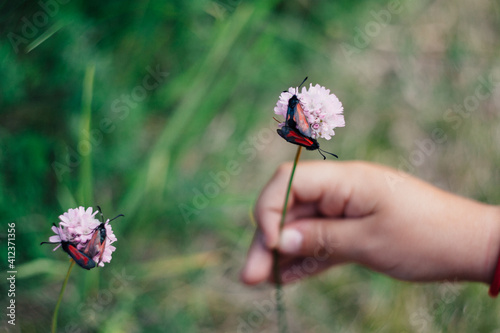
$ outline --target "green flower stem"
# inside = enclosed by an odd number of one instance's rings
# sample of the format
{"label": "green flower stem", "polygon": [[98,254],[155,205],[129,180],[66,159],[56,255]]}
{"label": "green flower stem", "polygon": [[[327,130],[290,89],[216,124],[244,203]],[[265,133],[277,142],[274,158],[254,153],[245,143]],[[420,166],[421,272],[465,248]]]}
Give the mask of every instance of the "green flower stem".
{"label": "green flower stem", "polygon": [[57,320],[59,308],[61,303],[66,286],[69,279],[70,274],[75,262],[76,261],[72,260],[71,261],[69,268],[62,286],[56,306],[54,312],[52,320],[52,327],[51,331],[52,333],[56,333],[57,329]]}
{"label": "green flower stem", "polygon": [[[280,333],[284,333],[288,332],[287,323],[285,313],[285,307],[282,292],[282,284],[280,272],[279,267],[279,252],[276,248],[273,251],[273,274],[276,286],[276,308],[278,316],[278,327]],[[295,170],[299,160],[302,148],[300,145],[297,150],[288,186],[287,190],[283,209],[279,228],[280,234],[284,226],[287,209],[288,202]]]}

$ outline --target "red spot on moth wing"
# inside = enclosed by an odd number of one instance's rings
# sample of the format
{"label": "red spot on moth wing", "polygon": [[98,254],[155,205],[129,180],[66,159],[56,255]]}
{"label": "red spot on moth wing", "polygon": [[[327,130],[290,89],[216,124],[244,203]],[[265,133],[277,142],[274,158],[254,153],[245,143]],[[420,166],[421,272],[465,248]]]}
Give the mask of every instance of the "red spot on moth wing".
{"label": "red spot on moth wing", "polygon": [[89,257],[85,254],[81,252],[72,244],[68,244],[67,247],[67,251],[66,251],[77,264],[83,268],[88,269],[94,268],[95,266],[95,262]]}
{"label": "red spot on moth wing", "polygon": [[305,146],[309,146],[313,145],[313,141],[310,139],[304,136],[293,129],[289,131],[287,137],[288,139],[293,140],[294,143],[297,143]]}
{"label": "red spot on moth wing", "polygon": [[300,145],[313,150],[318,148],[317,143],[311,138],[306,137],[303,135],[297,130],[293,128],[286,126],[282,128],[277,130],[280,136],[281,136],[287,141],[291,143]]}

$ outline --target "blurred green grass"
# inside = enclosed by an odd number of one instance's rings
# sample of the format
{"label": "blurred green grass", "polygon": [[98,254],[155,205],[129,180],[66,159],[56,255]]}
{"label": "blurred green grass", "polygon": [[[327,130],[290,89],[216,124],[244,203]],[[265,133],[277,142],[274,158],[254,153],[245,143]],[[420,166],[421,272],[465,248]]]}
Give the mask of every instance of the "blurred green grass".
{"label": "blurred green grass", "polygon": [[[373,16],[392,7],[393,1],[284,2],[272,1],[159,1],[129,2],[71,1],[59,7],[16,52],[8,33],[23,36],[24,25],[44,9],[36,2],[3,3],[0,12],[0,74],[0,211],[5,229],[0,231],[4,239],[8,222],[16,221],[18,279],[16,298],[20,332],[46,332],[67,264],[66,255],[37,245],[51,235],[50,226],[64,210],[79,205],[100,205],[108,218],[122,212],[126,217],[113,224],[118,240],[112,262],[103,269],[73,272],[60,315],[60,331],[103,332],[197,332],[274,331],[274,316],[258,310],[271,299],[271,287],[247,288],[238,283],[238,273],[254,230],[248,214],[261,188],[280,163],[292,159],[295,150],[274,134],[273,107],[280,92],[307,77],[333,90],[344,104],[347,124],[330,142],[321,142],[323,149],[337,153],[342,160],[363,159],[406,169],[410,160],[411,173],[448,190],[489,203],[500,203],[499,182],[499,88],[492,87],[491,95],[466,116],[446,118],[447,112],[473,95],[481,77],[500,74],[499,4],[486,1],[427,1],[406,3],[385,22]],[[499,326],[498,305],[486,296],[486,286],[463,284],[453,290],[442,284],[413,285],[395,281],[358,267],[343,266],[291,288],[287,296],[289,322],[295,332],[395,332],[492,332]],[[197,194],[214,191],[214,174],[229,171],[228,163],[236,163],[239,168],[195,209]],[[446,141],[435,145],[433,153],[423,155],[416,143],[431,138],[435,128],[446,134]],[[146,90],[144,80],[152,72],[163,72],[157,87]],[[411,165],[411,159],[420,152],[424,159]],[[313,152],[302,155],[306,159],[320,158]],[[6,262],[6,251],[1,251],[2,264]],[[0,293],[6,295],[5,284],[0,284]],[[183,215],[182,205],[193,208]]]}

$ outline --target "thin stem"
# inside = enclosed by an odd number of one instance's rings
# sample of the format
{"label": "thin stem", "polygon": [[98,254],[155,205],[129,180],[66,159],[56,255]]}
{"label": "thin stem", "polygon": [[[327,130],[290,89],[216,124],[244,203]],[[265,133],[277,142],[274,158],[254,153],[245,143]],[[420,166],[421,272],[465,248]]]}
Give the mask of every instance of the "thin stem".
{"label": "thin stem", "polygon": [[72,260],[71,261],[69,268],[62,286],[56,306],[54,312],[52,320],[52,327],[51,331],[52,333],[56,333],[57,329],[57,320],[59,307],[62,300],[65,289],[72,269],[76,261]]}
{"label": "thin stem", "polygon": [[282,213],[280,224],[280,233],[283,228],[285,221],[286,214],[289,197],[291,191],[291,187],[295,171],[301,154],[302,146],[298,146],[291,174],[289,181],[285,199],[284,206]]}
{"label": "thin stem", "polygon": [[282,285],[280,273],[278,264],[279,258],[279,252],[276,248],[273,251],[273,273],[276,286],[275,285],[276,291],[276,309],[278,317],[278,331],[281,333],[287,333],[288,331],[286,318],[285,313],[285,308],[283,296]]}
{"label": "thin stem", "polygon": [[[280,272],[278,262],[279,264],[279,252],[276,248],[273,251],[273,274],[276,286],[276,308],[278,315],[278,327],[280,333],[284,333],[288,332],[287,323],[285,313],[285,307],[283,297],[282,284]],[[300,156],[302,147],[300,145],[297,150],[288,186],[281,218],[279,230],[281,234],[285,221],[289,196],[291,191],[291,187],[296,167],[298,163]]]}

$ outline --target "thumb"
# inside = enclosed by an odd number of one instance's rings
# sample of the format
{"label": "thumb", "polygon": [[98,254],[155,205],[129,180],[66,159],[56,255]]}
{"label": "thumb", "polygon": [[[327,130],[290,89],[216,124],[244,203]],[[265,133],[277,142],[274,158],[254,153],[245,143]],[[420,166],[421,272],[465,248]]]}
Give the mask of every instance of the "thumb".
{"label": "thumb", "polygon": [[291,255],[302,256],[323,256],[328,255],[330,259],[346,261],[358,261],[362,251],[365,246],[361,240],[363,219],[309,219],[290,223],[285,225],[280,237],[279,248],[280,252]]}

